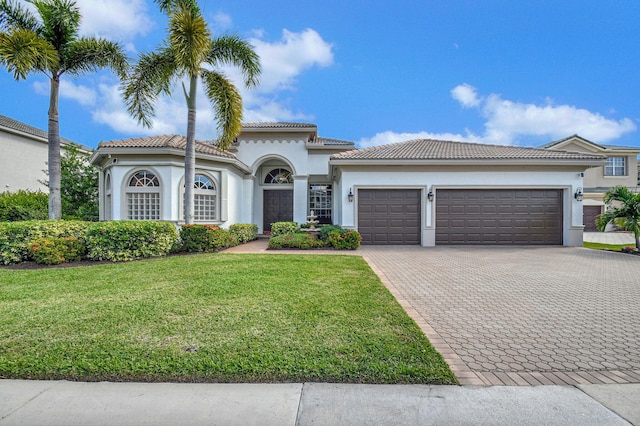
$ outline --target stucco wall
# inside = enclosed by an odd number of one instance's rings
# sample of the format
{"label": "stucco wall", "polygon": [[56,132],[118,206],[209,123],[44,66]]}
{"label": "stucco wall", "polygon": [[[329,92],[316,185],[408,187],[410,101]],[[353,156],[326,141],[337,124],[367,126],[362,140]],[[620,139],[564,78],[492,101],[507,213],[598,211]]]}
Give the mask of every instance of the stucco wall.
{"label": "stucco wall", "polygon": [[[549,169],[550,168],[514,167],[471,168],[458,166],[440,167],[394,167],[368,166],[364,167],[342,166],[339,184],[340,191],[335,191],[342,206],[338,220],[343,227],[357,228],[357,190],[364,188],[414,188],[422,190],[422,245],[427,246],[435,245],[435,206],[438,188],[554,188],[563,190],[564,197],[563,244],[571,246],[582,245],[582,203],[575,200],[573,195],[577,188],[584,185],[578,168]],[[429,202],[426,195],[430,189],[435,193],[434,202]],[[347,196],[350,190],[355,194],[354,201],[349,203]]]}
{"label": "stucco wall", "polygon": [[0,192],[8,191],[15,192],[19,190],[27,190],[48,192],[48,188],[44,185],[38,182],[38,180],[45,180],[47,177],[43,170],[47,169],[48,146],[46,142],[35,140],[10,133],[0,132]]}

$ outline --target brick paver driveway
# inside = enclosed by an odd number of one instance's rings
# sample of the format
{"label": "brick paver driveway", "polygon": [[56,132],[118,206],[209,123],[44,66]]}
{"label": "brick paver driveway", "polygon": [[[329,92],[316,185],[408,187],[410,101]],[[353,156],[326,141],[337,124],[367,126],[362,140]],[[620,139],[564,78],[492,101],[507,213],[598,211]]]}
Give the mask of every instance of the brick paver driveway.
{"label": "brick paver driveway", "polygon": [[509,385],[603,383],[640,383],[640,257],[578,248],[554,247],[438,247],[434,248],[363,246],[359,251],[427,334],[434,345],[445,357],[463,384],[505,384]]}

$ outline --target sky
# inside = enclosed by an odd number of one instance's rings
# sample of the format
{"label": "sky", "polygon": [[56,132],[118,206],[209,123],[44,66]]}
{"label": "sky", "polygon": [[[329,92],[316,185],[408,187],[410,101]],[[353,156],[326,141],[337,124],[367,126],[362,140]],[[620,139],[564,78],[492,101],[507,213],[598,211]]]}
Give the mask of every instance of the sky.
{"label": "sky", "polygon": [[[359,148],[423,138],[506,145],[537,146],[577,134],[598,144],[640,146],[640,3],[636,0],[539,0],[534,2],[506,0],[402,0],[244,1],[199,1],[213,35],[237,34],[251,43],[262,60],[261,84],[253,90],[242,89],[245,121],[291,121],[317,124],[320,136],[353,141]],[[173,88],[172,95],[158,99],[153,128],[145,128],[129,116],[123,103],[117,78],[108,71],[77,77],[63,74],[60,92],[60,130],[63,137],[93,148],[101,141],[186,132],[187,110],[180,85]],[[166,36],[166,19],[152,0],[75,0],[83,16],[81,35],[102,37],[121,43],[133,63],[139,53],[155,50]],[[18,82],[4,69],[0,69],[0,113],[46,131],[49,88],[48,77],[34,74]],[[198,91],[197,139],[213,139],[217,136],[210,106],[202,90]],[[242,86],[235,69],[224,69],[225,74]]]}

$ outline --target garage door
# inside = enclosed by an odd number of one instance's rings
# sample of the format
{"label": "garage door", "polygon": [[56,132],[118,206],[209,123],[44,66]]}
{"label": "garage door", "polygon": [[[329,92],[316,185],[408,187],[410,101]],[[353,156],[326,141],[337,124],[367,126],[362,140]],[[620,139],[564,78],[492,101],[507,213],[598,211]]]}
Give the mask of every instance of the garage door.
{"label": "garage door", "polygon": [[584,232],[598,232],[595,224],[596,216],[602,213],[602,206],[583,206],[583,216]]}
{"label": "garage door", "polygon": [[519,190],[495,189],[451,190],[441,189],[436,191],[436,244],[531,244],[558,245],[563,243],[563,207],[561,190],[542,190],[528,189]]}
{"label": "garage door", "polygon": [[382,244],[386,245],[393,244],[401,245],[408,244],[420,244],[420,227],[421,223],[420,204],[420,190],[410,189],[360,189],[357,194],[358,202],[358,230],[362,236],[362,244]]}

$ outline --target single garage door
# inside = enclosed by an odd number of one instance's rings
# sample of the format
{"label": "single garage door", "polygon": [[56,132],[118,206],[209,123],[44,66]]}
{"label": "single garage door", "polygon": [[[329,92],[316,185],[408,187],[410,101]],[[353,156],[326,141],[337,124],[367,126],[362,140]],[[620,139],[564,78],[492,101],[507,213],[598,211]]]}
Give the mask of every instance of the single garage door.
{"label": "single garage door", "polygon": [[359,189],[357,194],[358,202],[358,230],[362,236],[362,244],[399,245],[420,244],[420,228],[421,224],[420,203],[420,190],[414,189]]}
{"label": "single garage door", "polygon": [[450,189],[441,189],[436,191],[436,245],[453,244],[502,244],[527,245],[531,244],[552,245],[560,245],[563,241],[563,213],[562,190],[520,189]]}
{"label": "single garage door", "polygon": [[599,206],[583,206],[583,216],[584,232],[598,232],[595,224],[596,216],[602,213],[602,206],[598,205]]}

